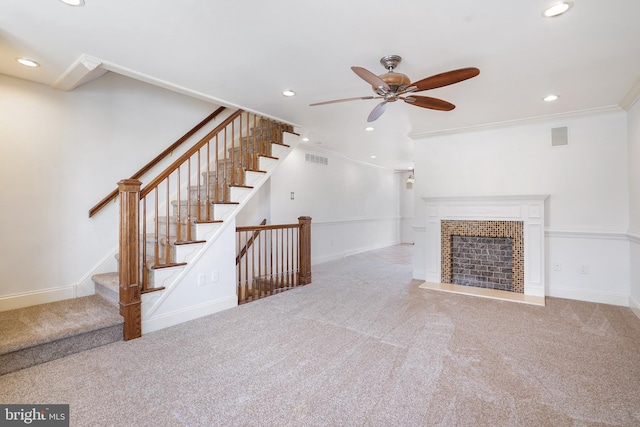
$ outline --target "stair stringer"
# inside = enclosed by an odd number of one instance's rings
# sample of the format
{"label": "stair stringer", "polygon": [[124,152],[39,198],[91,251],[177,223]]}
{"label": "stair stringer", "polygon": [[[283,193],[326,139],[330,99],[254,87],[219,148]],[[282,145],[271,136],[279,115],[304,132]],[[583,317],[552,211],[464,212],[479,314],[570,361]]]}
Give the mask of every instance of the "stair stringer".
{"label": "stair stringer", "polygon": [[[254,187],[248,192],[239,192],[237,197],[241,197],[234,209],[226,211],[223,217],[223,222],[215,225],[209,224],[196,224],[196,234],[198,239],[207,241],[183,259],[186,265],[158,270],[154,271],[154,286],[165,286],[164,290],[142,294],[142,334],[147,333],[191,320],[223,310],[237,306],[235,258],[236,254],[235,235],[235,218],[238,214],[295,147],[299,141],[296,135],[284,133],[282,142],[289,147],[278,145],[278,159],[260,157],[260,168],[264,173],[253,173],[251,185]],[[214,282],[214,275],[218,280]]]}

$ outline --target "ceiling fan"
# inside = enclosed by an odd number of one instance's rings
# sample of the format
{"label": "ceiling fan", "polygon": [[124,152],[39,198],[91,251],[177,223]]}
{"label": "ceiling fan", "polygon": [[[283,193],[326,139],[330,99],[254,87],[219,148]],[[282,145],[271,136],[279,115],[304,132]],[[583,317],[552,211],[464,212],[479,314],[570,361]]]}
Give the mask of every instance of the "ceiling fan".
{"label": "ceiling fan", "polygon": [[480,73],[479,69],[471,67],[454,70],[431,76],[413,83],[405,74],[394,72],[394,70],[401,61],[401,57],[397,55],[388,55],[379,60],[388,72],[378,76],[363,68],[355,66],[350,67],[358,76],[370,84],[377,96],[369,96],[340,99],[310,104],[310,106],[315,106],[349,101],[358,100],[383,99],[383,101],[374,108],[369,115],[367,121],[372,122],[379,118],[384,112],[388,103],[401,100],[410,105],[436,110],[449,111],[454,109],[455,105],[441,99],[423,96],[412,95],[412,93],[441,87],[460,82],[476,76]]}

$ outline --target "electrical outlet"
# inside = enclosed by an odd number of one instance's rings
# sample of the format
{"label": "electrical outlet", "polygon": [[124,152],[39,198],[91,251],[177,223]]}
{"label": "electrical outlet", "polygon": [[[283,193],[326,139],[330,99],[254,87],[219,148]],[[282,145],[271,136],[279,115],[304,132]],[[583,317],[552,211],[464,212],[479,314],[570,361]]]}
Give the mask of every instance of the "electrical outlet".
{"label": "electrical outlet", "polygon": [[580,273],[583,274],[588,274],[588,266],[584,264],[580,266]]}
{"label": "electrical outlet", "polygon": [[217,271],[212,271],[211,275],[212,281],[214,283],[219,281],[219,272]]}

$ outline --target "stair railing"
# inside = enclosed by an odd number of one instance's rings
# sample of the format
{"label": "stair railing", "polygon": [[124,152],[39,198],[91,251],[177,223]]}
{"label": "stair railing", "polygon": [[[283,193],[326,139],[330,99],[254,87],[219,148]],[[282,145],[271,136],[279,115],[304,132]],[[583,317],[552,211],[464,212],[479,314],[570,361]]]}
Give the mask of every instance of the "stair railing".
{"label": "stair railing", "polygon": [[[130,179],[136,180],[140,178],[152,168],[169,155],[203,127],[225,110],[225,107],[220,107],[204,119],[193,128],[166,149],[134,174]],[[92,217],[110,202],[115,200],[118,195],[119,189],[115,189],[89,210],[89,217]]]}
{"label": "stair railing", "polygon": [[[152,283],[152,270],[187,264],[176,259],[176,248],[181,245],[205,242],[196,238],[196,224],[223,222],[216,215],[216,208],[226,204],[239,204],[230,200],[231,187],[252,188],[245,185],[246,171],[264,172],[259,170],[259,157],[271,157],[271,143],[282,144],[283,131],[292,132],[292,126],[240,110],[233,113],[182,155],[143,188],[137,179],[122,180],[119,184],[121,203],[120,236],[120,300],[121,312],[125,317],[125,330],[133,331],[127,339],[136,338],[140,332],[140,293],[150,292],[161,289]],[[139,326],[127,327],[127,321]],[[134,209],[132,202],[135,198],[138,202]],[[133,286],[138,288],[138,294],[132,291]],[[124,277],[122,265],[127,267]],[[132,273],[135,265],[137,274]]]}
{"label": "stair railing", "polygon": [[311,283],[310,237],[311,217],[300,217],[297,224],[268,225],[236,227],[236,235],[238,252],[237,263],[237,287],[238,303],[243,304],[299,286]]}
{"label": "stair railing", "polygon": [[[258,230],[254,231],[253,235],[247,239],[244,245],[238,252],[238,254],[236,258],[236,264],[237,266],[240,262],[241,258],[246,254],[248,250],[252,245],[254,241],[258,236],[260,232],[261,231]],[[263,219],[259,225],[262,226],[266,225],[267,219]]]}

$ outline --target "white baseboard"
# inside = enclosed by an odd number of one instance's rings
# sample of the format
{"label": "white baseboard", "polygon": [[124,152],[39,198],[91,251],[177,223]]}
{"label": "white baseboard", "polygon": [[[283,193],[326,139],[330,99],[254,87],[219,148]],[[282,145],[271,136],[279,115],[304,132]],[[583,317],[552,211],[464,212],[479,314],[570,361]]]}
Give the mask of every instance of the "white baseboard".
{"label": "white baseboard", "polygon": [[92,279],[92,276],[96,274],[117,271],[117,262],[115,256],[118,252],[118,247],[115,247],[95,265],[79,280],[75,286],[76,288],[76,292],[75,296],[78,297],[86,296],[95,294],[95,284]]}
{"label": "white baseboard", "polygon": [[177,311],[142,320],[142,333],[145,334],[179,324],[188,321],[192,320],[224,310],[238,306],[237,295],[233,295],[200,305],[191,307]]}
{"label": "white baseboard", "polygon": [[634,297],[630,296],[629,299],[629,306],[639,319],[640,319],[640,304]]}
{"label": "white baseboard", "polygon": [[47,303],[73,298],[75,297],[75,286],[69,286],[67,287],[46,289],[32,292],[11,295],[0,297],[0,312]]}
{"label": "white baseboard", "polygon": [[612,294],[594,291],[565,288],[553,287],[549,287],[547,296],[561,298],[583,301],[607,304],[621,306],[629,306],[629,296],[620,294]]}

